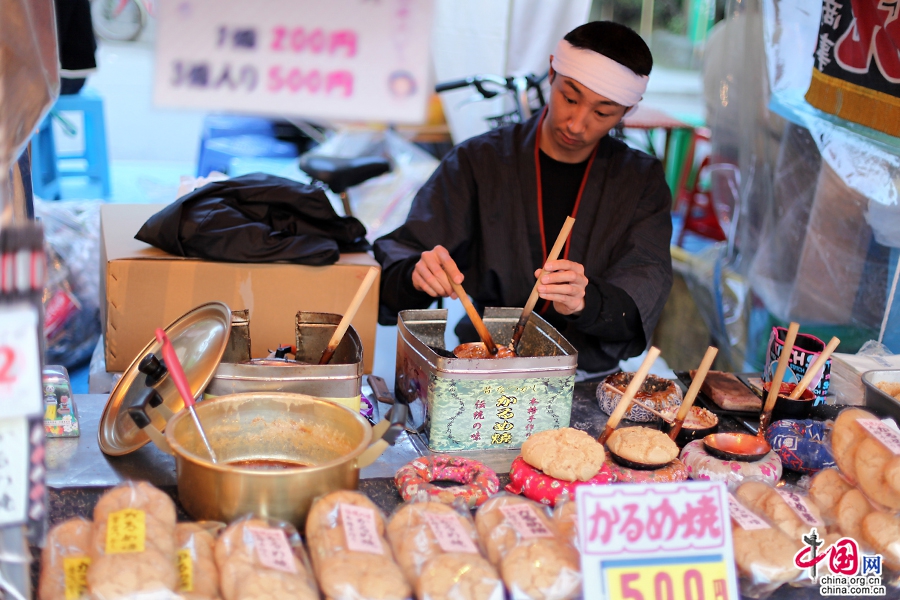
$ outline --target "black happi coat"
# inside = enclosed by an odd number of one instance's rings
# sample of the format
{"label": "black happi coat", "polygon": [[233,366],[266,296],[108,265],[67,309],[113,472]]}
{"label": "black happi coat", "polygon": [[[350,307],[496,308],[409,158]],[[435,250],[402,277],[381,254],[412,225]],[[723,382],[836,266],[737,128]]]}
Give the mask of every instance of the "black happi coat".
{"label": "black happi coat", "polygon": [[[417,194],[405,224],[374,243],[376,259],[383,265],[380,317],[381,324],[395,324],[398,310],[428,307],[434,299],[412,287],[411,272],[421,252],[440,244],[446,247],[465,276],[465,289],[480,306],[524,306],[535,282],[534,271],[543,265],[540,227],[538,222],[535,143],[540,114],[525,122],[497,129],[456,145]],[[602,139],[587,182],[571,236],[570,260],[583,264],[588,278],[584,310],[576,317],[558,315],[551,306],[543,315],[579,350],[579,368],[594,372],[613,370],[618,361],[643,352],[656,325],[672,285],[671,243],[671,196],[660,161],[608,136]],[[603,287],[611,285],[625,291],[638,307],[643,332],[630,340],[609,340],[603,332],[617,315],[603,312]]]}

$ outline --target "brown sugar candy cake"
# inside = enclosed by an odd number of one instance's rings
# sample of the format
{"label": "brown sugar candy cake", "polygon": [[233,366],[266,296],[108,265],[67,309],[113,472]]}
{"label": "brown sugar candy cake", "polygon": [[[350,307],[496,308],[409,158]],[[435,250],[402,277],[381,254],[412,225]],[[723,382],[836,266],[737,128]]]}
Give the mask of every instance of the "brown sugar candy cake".
{"label": "brown sugar candy cake", "polygon": [[855,459],[857,446],[870,435],[857,423],[857,419],[872,419],[876,418],[873,414],[861,409],[853,408],[847,408],[842,411],[835,420],[832,430],[832,451],[836,462],[842,474],[852,483],[856,483],[858,479],[855,467]]}
{"label": "brown sugar candy cake", "polygon": [[[317,499],[312,506],[306,522],[306,537],[316,577],[325,596],[333,600],[406,600],[412,593],[412,589],[394,559],[390,546],[384,536],[386,531],[383,514],[364,494],[350,491],[338,491]],[[351,549],[343,523],[342,504],[372,511],[376,552],[367,552]]]}
{"label": "brown sugar candy cake", "polygon": [[196,523],[177,523],[175,529],[175,540],[180,567],[182,561],[190,561],[190,567],[184,571],[179,589],[180,596],[186,600],[212,600],[220,598],[219,587],[219,576],[214,557],[215,540],[211,529]]}
{"label": "brown sugar candy cake", "polygon": [[602,467],[605,460],[605,453],[602,445],[594,438],[582,431],[567,427],[543,431],[530,436],[523,444],[521,450],[523,460],[533,467],[540,470],[551,477],[565,481],[587,481],[596,476]]}
{"label": "brown sugar candy cake", "polygon": [[[553,523],[540,505],[524,498],[503,493],[488,500],[476,513],[476,528],[491,563],[498,567],[504,582],[514,598],[537,600],[547,598],[562,600],[576,597],[581,589],[580,563],[577,551],[560,537]],[[529,537],[523,536],[505,512],[514,509],[527,511],[541,532],[541,536]]]}
{"label": "brown sugar candy cake", "polygon": [[886,477],[886,467],[894,457],[890,450],[874,438],[866,438],[860,442],[854,455],[854,468],[859,481],[858,485],[867,496],[876,502],[891,509],[900,509],[900,492],[895,491],[888,483]]}
{"label": "brown sugar candy cake", "polygon": [[[176,515],[174,503],[167,495],[146,482],[129,482],[105,493],[94,508],[93,540],[91,550],[91,564],[87,574],[88,587],[93,597],[104,600],[123,598],[140,593],[174,591],[178,584],[174,538]],[[115,546],[109,546],[107,533],[111,516],[117,516],[126,508],[136,512],[130,513],[144,522],[143,551],[121,551]]]}
{"label": "brown sugar candy cake", "polygon": [[840,474],[835,468],[829,468],[821,471],[812,478],[808,493],[810,498],[819,508],[827,519],[834,520],[835,516],[835,509],[844,494],[853,488]]}
{"label": "brown sugar candy cake", "polygon": [[[387,534],[398,563],[415,589],[417,597],[423,600],[452,600],[456,598],[464,598],[474,600],[487,600],[503,595],[503,584],[497,571],[478,551],[478,536],[471,518],[464,516],[451,507],[439,502],[412,502],[402,505],[392,516],[387,527]],[[445,549],[432,526],[434,518],[446,521],[471,543],[452,547],[453,552]]]}
{"label": "brown sugar candy cake", "polygon": [[318,598],[318,593],[305,565],[292,549],[289,568],[277,569],[264,564],[256,547],[257,543],[253,531],[255,529],[267,530],[275,529],[264,519],[243,519],[233,523],[219,536],[214,549],[215,560],[219,573],[221,594],[224,600],[287,600],[291,599],[304,600],[314,600]]}
{"label": "brown sugar candy cake", "polygon": [[900,518],[880,511],[873,511],[864,517],[861,526],[863,540],[876,552],[882,554],[885,566],[900,572]]}
{"label": "brown sugar candy cake", "polygon": [[793,540],[779,530],[770,528],[764,529],[746,530],[732,520],[732,539],[734,550],[735,562],[741,574],[752,579],[753,583],[767,583],[776,584],[789,582],[797,578],[801,573],[794,565],[793,557],[801,547],[800,539]]}
{"label": "brown sugar candy cake", "polygon": [[[82,518],[73,518],[57,525],[51,529],[47,536],[46,543],[41,554],[41,571],[37,596],[38,600],[70,600],[80,582],[70,580],[67,587],[67,577],[71,579],[73,575],[65,566],[65,559],[87,561],[92,541],[92,522]],[[85,588],[79,597],[86,597],[87,592]]]}
{"label": "brown sugar candy cake", "polygon": [[631,462],[647,465],[665,465],[678,457],[679,450],[675,442],[659,430],[638,426],[634,427],[626,427],[615,430],[607,441],[607,446],[612,453],[621,458]]}

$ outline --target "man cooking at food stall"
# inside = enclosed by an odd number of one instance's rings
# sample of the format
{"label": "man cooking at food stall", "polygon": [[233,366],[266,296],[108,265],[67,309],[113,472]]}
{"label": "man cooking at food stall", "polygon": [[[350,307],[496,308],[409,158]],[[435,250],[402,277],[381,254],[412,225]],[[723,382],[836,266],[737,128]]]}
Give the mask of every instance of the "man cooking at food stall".
{"label": "man cooking at food stall", "polygon": [[[447,273],[471,295],[476,306],[524,306],[542,266],[549,272],[540,277],[538,311],[579,350],[579,369],[598,375],[616,370],[619,361],[639,354],[646,348],[671,288],[671,197],[660,161],[607,135],[643,96],[652,66],[650,49],[632,29],[610,22],[591,22],[574,29],[561,40],[550,58],[550,96],[546,109],[523,123],[503,127],[465,141],[452,149],[416,196],[405,224],[375,242],[375,256],[382,265],[380,323],[395,324],[398,310],[428,307],[436,297],[455,297]],[[577,220],[559,259],[547,262],[548,254],[568,214]],[[467,318],[455,328],[461,342],[479,339]]]}

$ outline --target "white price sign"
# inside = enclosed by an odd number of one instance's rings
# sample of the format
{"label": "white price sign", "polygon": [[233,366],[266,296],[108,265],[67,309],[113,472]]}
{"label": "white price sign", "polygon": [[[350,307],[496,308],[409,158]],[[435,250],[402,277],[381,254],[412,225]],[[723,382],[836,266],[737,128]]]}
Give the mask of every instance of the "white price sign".
{"label": "white price sign", "polygon": [[25,303],[0,306],[0,419],[24,416],[38,416],[43,414],[40,358],[38,344],[38,313],[33,305]]}
{"label": "white price sign", "polygon": [[693,598],[723,599],[738,598],[731,533],[727,491],[723,482],[692,481],[679,483],[602,486],[580,486],[576,492],[584,584],[584,597],[616,600],[662,598],[678,600]]}
{"label": "white price sign", "polygon": [[28,507],[29,439],[29,430],[27,418],[0,419],[0,526],[25,522]]}
{"label": "white price sign", "polygon": [[163,0],[159,3],[154,92],[155,104],[164,106],[342,120],[423,123],[432,86],[430,79],[430,39],[434,0],[255,0]]}

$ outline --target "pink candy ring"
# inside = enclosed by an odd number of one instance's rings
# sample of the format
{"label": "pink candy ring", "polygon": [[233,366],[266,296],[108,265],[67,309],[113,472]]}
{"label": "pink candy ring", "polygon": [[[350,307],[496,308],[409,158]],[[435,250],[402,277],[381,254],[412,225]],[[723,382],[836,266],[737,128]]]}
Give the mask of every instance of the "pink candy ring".
{"label": "pink candy ring", "polygon": [[648,470],[641,470],[628,468],[615,463],[611,457],[608,457],[604,466],[609,468],[614,477],[616,483],[672,482],[684,481],[688,479],[688,471],[686,466],[681,460],[677,459],[658,469]]}
{"label": "pink candy ring", "polygon": [[586,482],[579,481],[571,482],[560,480],[552,477],[526,463],[520,455],[513,462],[510,469],[510,483],[504,488],[509,492],[523,495],[528,498],[552,507],[564,494],[573,500],[575,496],[575,489],[581,485],[595,485],[611,483],[614,479],[607,464],[604,464],[599,473]]}
{"label": "pink candy ring", "polygon": [[[405,502],[422,492],[444,503],[450,504],[457,498],[462,498],[470,509],[479,506],[499,490],[499,481],[495,472],[479,461],[446,455],[433,455],[415,459],[399,469],[395,475],[395,483]],[[443,487],[432,484],[436,481],[450,481],[462,484],[457,486]]]}

